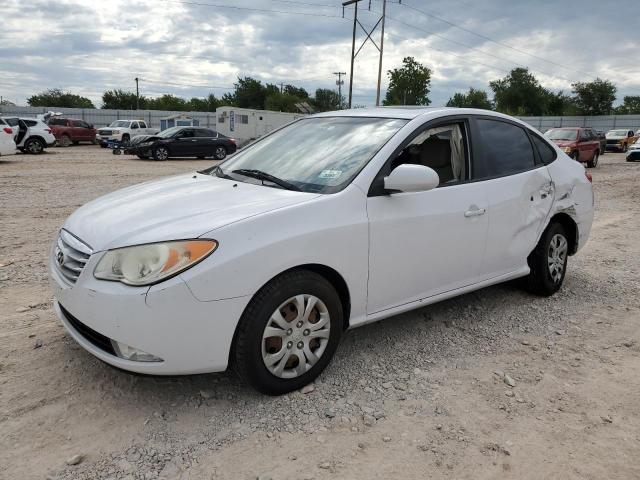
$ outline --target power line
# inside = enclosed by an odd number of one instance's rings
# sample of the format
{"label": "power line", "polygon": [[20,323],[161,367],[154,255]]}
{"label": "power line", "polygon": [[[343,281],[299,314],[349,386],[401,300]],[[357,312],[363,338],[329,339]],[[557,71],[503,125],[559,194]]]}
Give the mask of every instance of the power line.
{"label": "power line", "polygon": [[341,19],[342,17],[338,15],[332,15],[319,13],[284,11],[280,10],[266,9],[251,7],[246,7],[234,5],[224,5],[184,0],[165,0],[165,2],[189,5],[231,9],[245,11],[253,11],[265,13],[272,13],[307,16],[331,18],[337,18]]}

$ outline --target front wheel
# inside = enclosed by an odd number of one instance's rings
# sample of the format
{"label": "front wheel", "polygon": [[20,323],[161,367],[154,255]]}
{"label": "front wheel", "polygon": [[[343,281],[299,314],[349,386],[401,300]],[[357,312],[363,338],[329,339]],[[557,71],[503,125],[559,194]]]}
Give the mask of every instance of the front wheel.
{"label": "front wheel", "polygon": [[227,156],[227,152],[225,147],[221,146],[219,146],[215,148],[214,153],[214,158],[218,160],[222,160]]}
{"label": "front wheel", "polygon": [[588,167],[590,168],[594,168],[597,166],[599,158],[599,151],[595,151],[592,158],[587,164]]}
{"label": "front wheel", "polygon": [[547,227],[534,251],[528,256],[528,262],[530,269],[530,273],[527,279],[527,285],[529,290],[533,293],[543,296],[548,296],[552,295],[559,290],[562,284],[566,273],[569,251],[569,241],[564,227],[558,223],[553,223]]}
{"label": "front wheel", "polygon": [[156,147],[153,151],[153,158],[158,161],[164,161],[168,159],[169,157],[169,152],[167,148],[163,146],[159,146],[161,147]]}
{"label": "front wheel", "polygon": [[279,395],[296,390],[313,381],[329,363],[339,343],[343,328],[343,313],[341,301],[335,289],[325,278],[311,271],[299,270],[283,274],[271,281],[256,294],[247,307],[240,320],[234,346],[234,363],[239,375],[260,392],[271,395]]}

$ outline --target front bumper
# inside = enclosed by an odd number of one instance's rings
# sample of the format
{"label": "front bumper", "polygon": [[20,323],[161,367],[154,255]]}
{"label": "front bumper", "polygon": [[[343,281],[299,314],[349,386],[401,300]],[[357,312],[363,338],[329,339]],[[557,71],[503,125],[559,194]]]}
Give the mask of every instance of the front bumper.
{"label": "front bumper", "polygon": [[632,150],[634,151],[629,151],[628,155],[626,156],[626,160],[629,161],[640,161],[640,150]]}
{"label": "front bumper", "polygon": [[607,151],[622,151],[624,148],[622,144],[618,143],[607,143],[605,149]]}
{"label": "front bumper", "polygon": [[[94,278],[92,273],[102,253],[98,252],[91,256],[75,284],[70,285],[58,272],[51,261],[49,268],[50,282],[54,297],[54,308],[62,324],[74,340],[90,353],[109,364],[122,369],[145,374],[165,375],[193,374],[223,371],[227,368],[230,350],[236,325],[250,297],[241,297],[204,303],[195,298],[184,281],[178,276],[151,287],[131,287],[115,282],[102,281]],[[111,339],[127,344],[161,358],[162,362],[144,362],[128,360],[118,357],[108,344]]]}

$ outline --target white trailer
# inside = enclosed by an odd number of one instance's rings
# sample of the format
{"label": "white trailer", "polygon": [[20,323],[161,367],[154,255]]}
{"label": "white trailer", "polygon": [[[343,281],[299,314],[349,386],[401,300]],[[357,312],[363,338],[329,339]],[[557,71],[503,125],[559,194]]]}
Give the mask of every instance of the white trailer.
{"label": "white trailer", "polygon": [[232,107],[221,107],[216,110],[216,129],[218,133],[234,138],[240,147],[248,142],[268,133],[281,126],[305,116],[301,114],[263,110],[247,109]]}

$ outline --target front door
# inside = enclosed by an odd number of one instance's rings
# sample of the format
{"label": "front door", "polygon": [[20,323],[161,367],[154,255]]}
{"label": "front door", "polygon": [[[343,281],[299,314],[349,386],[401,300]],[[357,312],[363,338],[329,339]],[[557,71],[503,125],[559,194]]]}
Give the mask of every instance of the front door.
{"label": "front door", "polygon": [[482,182],[470,182],[468,173],[470,160],[465,121],[456,124],[429,126],[415,133],[414,139],[388,164],[389,171],[403,163],[421,164],[433,168],[440,176],[440,187],[429,191],[412,193],[370,194],[367,203],[370,235],[369,252],[369,272],[367,314],[373,314],[476,283],[483,260],[488,224],[488,206],[486,188]]}
{"label": "front door", "polygon": [[174,156],[197,156],[196,149],[197,140],[195,137],[193,128],[185,128],[178,133],[178,134],[170,144],[171,151]]}

